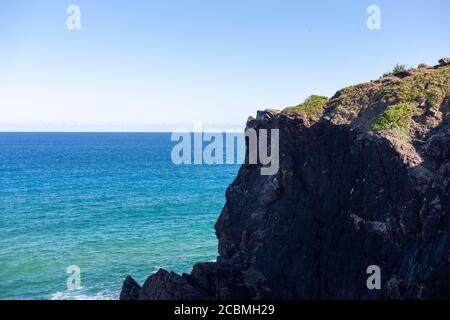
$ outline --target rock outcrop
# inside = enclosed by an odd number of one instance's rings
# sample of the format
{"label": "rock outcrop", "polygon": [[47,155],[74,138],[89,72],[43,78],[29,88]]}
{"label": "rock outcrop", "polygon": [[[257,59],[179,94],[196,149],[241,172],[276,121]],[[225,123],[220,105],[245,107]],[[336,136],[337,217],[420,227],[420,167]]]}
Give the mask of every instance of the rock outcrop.
{"label": "rock outcrop", "polygon": [[[190,274],[179,275],[162,270],[150,276],[141,288],[131,277],[124,282],[121,299],[402,299],[450,299],[450,65],[441,62],[439,66],[409,70],[403,77],[390,76],[338,91],[320,110],[320,116],[300,113],[269,110],[248,119],[247,128],[262,129],[279,129],[280,168],[277,174],[269,176],[260,175],[261,165],[243,164],[236,178],[226,191],[226,203],[215,226],[220,248],[217,262],[201,263],[194,266]],[[387,123],[386,129],[374,131],[374,124],[382,118],[397,122],[396,115],[385,113],[392,105],[413,104],[415,108],[407,122]],[[373,265],[379,266],[381,273],[381,289],[369,290],[367,286],[367,268]]]}

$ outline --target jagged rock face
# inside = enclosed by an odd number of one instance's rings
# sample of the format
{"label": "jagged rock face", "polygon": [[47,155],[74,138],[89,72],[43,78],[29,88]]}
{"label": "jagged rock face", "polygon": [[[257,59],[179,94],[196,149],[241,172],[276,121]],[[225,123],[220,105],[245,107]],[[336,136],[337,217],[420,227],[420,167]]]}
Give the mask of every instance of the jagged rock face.
{"label": "jagged rock face", "polygon": [[[375,94],[381,101],[366,101],[355,96],[371,91],[372,85],[380,92],[378,82],[351,93],[356,99],[353,108],[361,101],[358,112],[340,112],[341,103],[348,103],[342,94],[336,95],[324,110],[324,115],[320,119],[285,114],[272,110],[258,113],[256,118],[249,118],[247,127],[257,129],[279,129],[280,168],[277,174],[270,176],[261,175],[261,165],[243,165],[236,178],[226,191],[226,203],[215,227],[219,243],[219,256],[216,263],[203,263],[195,266],[191,274],[182,276],[162,271],[150,276],[141,289],[127,278],[122,292],[124,299],[385,299],[450,299],[450,154],[449,97],[440,99],[438,106],[425,101],[423,115],[416,117],[413,124],[415,140],[401,141],[388,134],[374,134],[367,130],[371,123],[373,108],[387,108],[381,94]],[[377,264],[381,271],[381,290],[367,289],[367,267]],[[405,83],[415,83],[409,77],[422,77],[421,71],[414,70],[404,79]],[[426,77],[433,72],[445,73],[442,69],[425,69]],[[438,79],[441,83],[450,88],[450,79]],[[353,119],[355,114],[361,114],[360,118]]]}
{"label": "jagged rock face", "polygon": [[[450,244],[448,214],[448,182],[446,192],[440,189],[432,190],[423,186],[421,192],[409,167],[404,164],[394,147],[388,140],[372,136],[359,137],[357,132],[346,126],[337,126],[322,121],[307,128],[291,119],[280,117],[276,121],[255,124],[265,128],[280,128],[280,170],[276,176],[261,176],[258,167],[250,166],[242,167],[237,178],[227,191],[227,203],[216,225],[221,260],[259,274],[265,287],[270,288],[271,297],[281,299],[312,299],[316,298],[337,299],[402,298],[450,298],[450,265],[448,261]],[[368,290],[366,268],[371,265],[379,265],[382,274],[383,290]],[[449,179],[436,174],[435,179]]]}
{"label": "jagged rock face", "polygon": [[152,276],[147,279],[139,293],[138,300],[175,300],[186,299],[191,300],[204,299],[207,297],[201,291],[193,286],[184,278],[172,272],[168,272],[162,269],[161,269]]}

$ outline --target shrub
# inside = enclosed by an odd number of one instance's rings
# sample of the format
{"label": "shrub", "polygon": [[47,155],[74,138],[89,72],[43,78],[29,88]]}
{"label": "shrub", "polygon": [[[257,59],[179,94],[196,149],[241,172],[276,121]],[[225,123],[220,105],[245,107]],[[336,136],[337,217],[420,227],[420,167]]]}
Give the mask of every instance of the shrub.
{"label": "shrub", "polygon": [[404,130],[409,128],[411,121],[413,115],[417,105],[410,103],[401,103],[389,107],[382,113],[377,121],[372,126],[372,131],[378,132],[381,131],[396,129]]}
{"label": "shrub", "polygon": [[309,96],[304,102],[298,105],[284,109],[282,113],[289,114],[301,114],[310,116],[315,115],[317,116],[322,114],[325,106],[328,100],[328,98],[324,96],[314,95]]}
{"label": "shrub", "polygon": [[384,73],[383,76],[384,77],[394,75],[403,72],[407,71],[408,67],[408,66],[400,64],[397,64],[393,69],[392,71]]}

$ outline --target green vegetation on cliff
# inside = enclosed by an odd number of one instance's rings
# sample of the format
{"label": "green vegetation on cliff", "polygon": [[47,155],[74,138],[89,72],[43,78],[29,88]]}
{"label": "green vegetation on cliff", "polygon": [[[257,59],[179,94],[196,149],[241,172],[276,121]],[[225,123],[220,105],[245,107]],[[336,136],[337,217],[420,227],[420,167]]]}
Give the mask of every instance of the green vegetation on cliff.
{"label": "green vegetation on cliff", "polygon": [[435,128],[441,129],[450,122],[450,59],[441,59],[438,66],[430,66],[422,64],[417,68],[409,68],[403,65],[398,65],[386,75],[376,80],[347,87],[338,91],[332,98],[316,95],[312,95],[302,103],[282,110],[282,114],[289,116],[301,116],[309,118],[303,123],[310,125],[322,118],[336,125],[347,125],[361,133],[373,132],[378,133],[401,140],[422,140],[429,131]]}
{"label": "green vegetation on cliff", "polygon": [[325,107],[325,114],[336,124],[349,125],[361,132],[372,131],[377,133],[386,132],[391,136],[399,138],[403,140],[414,137],[420,139],[430,130],[447,122],[450,117],[450,64],[443,64],[439,66],[410,69],[393,76],[383,77],[376,80],[348,87],[337,92],[327,103]]}
{"label": "green vegetation on cliff", "polygon": [[304,102],[298,105],[286,108],[282,112],[285,114],[291,115],[295,114],[299,114],[307,116],[320,116],[323,112],[326,104],[328,100],[328,98],[324,96],[314,95],[309,96]]}
{"label": "green vegetation on cliff", "polygon": [[450,76],[450,68],[445,68],[434,72],[417,74],[417,75],[405,78],[399,81],[394,82],[381,88],[378,93],[381,97],[383,101],[396,103],[407,102],[425,102],[431,105],[437,105],[442,103],[446,96],[450,96],[450,84],[449,80]]}
{"label": "green vegetation on cliff", "polygon": [[407,71],[408,67],[406,65],[398,64],[392,69],[394,70],[387,72],[383,74],[383,77],[394,75],[399,73]]}
{"label": "green vegetation on cliff", "polygon": [[436,70],[423,72],[416,71],[419,69],[411,70],[411,75],[402,79],[398,78],[388,78],[345,88],[339,91],[330,101],[331,105],[350,107],[358,105],[359,108],[376,103],[396,104],[401,103],[410,103],[414,102],[421,103],[426,103],[430,105],[440,105],[448,95],[450,97],[450,68],[444,68]]}
{"label": "green vegetation on cliff", "polygon": [[409,128],[416,106],[411,103],[401,103],[389,107],[381,114],[377,122],[372,125],[372,130],[376,132],[395,129],[403,130],[407,130]]}

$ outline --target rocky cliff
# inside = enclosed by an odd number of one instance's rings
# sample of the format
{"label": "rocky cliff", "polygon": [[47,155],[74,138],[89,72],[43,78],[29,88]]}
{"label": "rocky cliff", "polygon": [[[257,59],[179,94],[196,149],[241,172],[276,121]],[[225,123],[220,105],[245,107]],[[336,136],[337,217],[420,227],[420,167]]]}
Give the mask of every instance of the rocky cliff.
{"label": "rocky cliff", "polygon": [[[313,96],[302,104],[281,111],[269,110],[259,112],[256,118],[249,118],[247,128],[280,130],[280,168],[275,176],[260,175],[261,165],[243,164],[235,180],[226,190],[226,203],[215,226],[219,247],[218,261],[194,265],[192,273],[180,275],[161,270],[149,277],[141,287],[129,276],[124,283],[120,299],[415,299],[450,298],[450,65],[447,58],[434,67],[424,66],[387,75],[377,80],[339,90],[332,98]],[[368,290],[366,269],[372,265],[379,266],[381,274],[381,289]]]}

